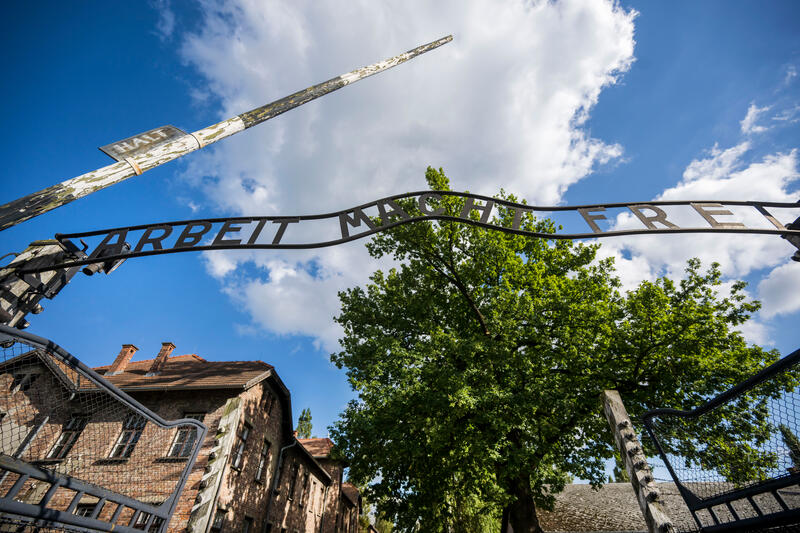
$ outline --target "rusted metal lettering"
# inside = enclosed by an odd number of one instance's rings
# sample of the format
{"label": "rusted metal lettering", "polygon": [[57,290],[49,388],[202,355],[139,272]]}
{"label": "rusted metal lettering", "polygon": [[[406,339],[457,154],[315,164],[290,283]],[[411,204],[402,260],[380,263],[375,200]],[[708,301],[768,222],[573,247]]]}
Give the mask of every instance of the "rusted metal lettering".
{"label": "rusted metal lettering", "polygon": [[594,220],[605,220],[607,216],[600,214],[592,214],[595,212],[605,211],[606,208],[602,206],[600,206],[593,208],[578,208],[577,210],[585,220],[589,226],[590,226],[594,233],[603,233],[603,232]]}
{"label": "rusted metal lettering", "polygon": [[346,212],[339,214],[340,227],[342,236],[342,239],[346,239],[350,237],[349,229],[348,226],[359,227],[362,221],[371,230],[376,229],[376,224],[365,214],[361,208],[355,208],[351,210],[352,214]]}
{"label": "rusted metal lettering", "polygon": [[734,215],[729,210],[723,209],[723,205],[719,203],[709,202],[704,202],[700,203],[691,203],[692,207],[713,227],[730,228],[745,227],[744,224],[737,222],[720,222],[715,219],[714,216],[723,216]]}
{"label": "rusted metal lettering", "polygon": [[[654,222],[658,222],[669,228],[678,228],[678,226],[672,223],[667,220],[667,215],[661,208],[651,205],[642,204],[638,205],[629,205],[628,208],[645,226],[651,229],[658,229]],[[656,214],[649,216],[643,213],[642,210],[648,210]]]}
{"label": "rusted metal lettering", "polygon": [[[97,256],[106,261],[151,255],[199,250],[228,249],[308,249],[332,246],[369,236],[402,224],[435,220],[470,224],[493,230],[536,238],[559,240],[588,239],[643,234],[704,233],[729,233],[774,235],[781,236],[800,249],[800,204],[775,202],[748,202],[742,201],[720,202],[662,201],[644,203],[622,203],[575,206],[532,206],[480,195],[450,191],[422,191],[396,195],[332,213],[298,216],[269,216],[237,217],[171,222],[68,234],[56,234],[57,240],[66,246],[76,249],[75,240],[99,241],[89,258],[35,268],[22,267],[18,272],[40,272],[54,268],[64,268],[97,262]],[[696,211],[699,205],[709,217],[729,214],[727,206],[750,207],[763,216],[767,222],[758,227],[747,227],[742,224],[724,224],[714,220],[703,227],[680,227],[668,220],[672,210],[682,209],[689,213]],[[590,233],[584,226],[561,234],[527,229],[522,223],[525,214],[537,212],[570,212],[578,214],[589,225]],[[622,215],[626,210],[635,213],[642,226],[603,231],[595,221],[609,219],[612,208]],[[257,242],[268,222],[277,226],[272,242]],[[123,246],[130,235],[140,235],[137,245],[130,253]],[[798,218],[793,222],[785,224],[766,211],[767,207],[780,211],[783,219]],[[461,199],[452,203],[456,214],[446,214],[447,197]],[[340,238],[327,239],[313,236],[336,234],[335,227],[337,220]],[[200,244],[206,234],[216,235],[210,243]],[[295,225],[303,225],[303,231],[292,230]],[[514,212],[513,218],[499,215]],[[255,225],[252,230],[245,229],[247,224]]]}

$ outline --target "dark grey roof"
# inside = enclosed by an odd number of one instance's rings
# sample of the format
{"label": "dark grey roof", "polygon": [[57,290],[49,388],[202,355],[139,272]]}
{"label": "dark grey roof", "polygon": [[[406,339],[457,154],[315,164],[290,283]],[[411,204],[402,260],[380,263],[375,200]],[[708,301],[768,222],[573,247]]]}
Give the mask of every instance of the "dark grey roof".
{"label": "dark grey roof", "polygon": [[[589,484],[569,484],[562,493],[557,496],[554,511],[537,511],[543,529],[547,532],[583,533],[598,532],[609,533],[613,532],[620,533],[646,532],[647,528],[631,485],[627,483],[609,483],[596,492]],[[658,483],[658,487],[665,510],[679,530],[694,528],[694,522],[674,484],[670,483]]]}

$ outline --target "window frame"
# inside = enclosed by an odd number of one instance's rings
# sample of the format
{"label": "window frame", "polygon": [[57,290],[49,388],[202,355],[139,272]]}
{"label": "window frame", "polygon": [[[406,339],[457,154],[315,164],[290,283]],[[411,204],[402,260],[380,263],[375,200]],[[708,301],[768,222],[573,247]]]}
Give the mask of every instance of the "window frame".
{"label": "window frame", "polygon": [[147,522],[151,515],[145,512],[140,512],[135,523],[131,526],[133,529],[137,529],[151,533],[156,533],[162,525],[164,521],[164,519],[158,516],[154,516],[149,528],[145,530],[145,526]]}
{"label": "window frame", "polygon": [[146,419],[140,415],[135,413],[130,413],[123,423],[122,429],[109,455],[109,459],[128,459],[132,454],[140,438],[147,423]]}
{"label": "window frame", "polygon": [[231,467],[239,472],[243,465],[243,459],[249,437],[252,432],[252,427],[248,422],[243,422],[241,425],[237,435],[237,440],[236,447],[233,453]]}
{"label": "window frame", "polygon": [[259,458],[259,461],[255,477],[255,481],[261,483],[265,482],[263,478],[266,476],[267,469],[267,465],[269,461],[269,457],[271,449],[271,443],[266,437],[263,441],[262,447]]}
{"label": "window frame", "polygon": [[12,372],[12,381],[10,389],[11,393],[22,392],[28,391],[36,380],[41,376],[41,372],[34,368],[28,367],[29,368],[19,372]]}
{"label": "window frame", "polygon": [[64,459],[72,449],[87,425],[90,417],[84,414],[72,414],[67,422],[63,424],[61,433],[45,457],[47,459],[53,459],[57,460]]}
{"label": "window frame", "polygon": [[310,477],[310,472],[306,469],[303,474],[303,478],[302,483],[301,492],[298,504],[301,508],[305,506],[307,495],[308,497],[308,489]]}
{"label": "window frame", "polygon": [[214,515],[210,529],[211,531],[220,532],[222,531],[224,527],[227,514],[227,510],[217,508]]}
{"label": "window frame", "polygon": [[289,482],[287,500],[292,501],[294,498],[295,488],[296,490],[297,479],[299,475],[299,464],[295,461],[292,466],[291,478]]}
{"label": "window frame", "polygon": [[[185,426],[177,429],[176,433],[165,457],[174,458],[187,458],[189,457],[197,439],[197,431],[195,427]],[[186,412],[183,417],[197,420],[203,422],[206,413],[202,412]],[[176,445],[179,448],[176,450]]]}
{"label": "window frame", "polygon": [[84,517],[90,517],[94,510],[97,504],[95,503],[89,503],[81,504],[83,503],[78,503],[72,513],[74,515]]}
{"label": "window frame", "polygon": [[253,533],[254,519],[251,517],[246,515],[244,518],[243,522],[242,533]]}

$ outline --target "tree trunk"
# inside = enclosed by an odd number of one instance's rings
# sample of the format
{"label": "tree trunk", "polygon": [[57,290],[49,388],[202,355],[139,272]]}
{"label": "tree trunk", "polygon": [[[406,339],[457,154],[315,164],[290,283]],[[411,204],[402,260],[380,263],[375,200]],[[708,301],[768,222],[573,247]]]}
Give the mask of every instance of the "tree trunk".
{"label": "tree trunk", "polygon": [[514,533],[544,533],[540,527],[530,486],[530,479],[526,476],[512,480],[511,493],[516,499],[508,508],[508,514],[509,522]]}

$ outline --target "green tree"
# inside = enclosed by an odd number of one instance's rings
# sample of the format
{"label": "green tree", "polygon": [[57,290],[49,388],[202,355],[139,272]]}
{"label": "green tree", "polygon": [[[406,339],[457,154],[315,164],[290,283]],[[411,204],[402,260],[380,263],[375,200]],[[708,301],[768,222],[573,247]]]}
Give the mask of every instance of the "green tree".
{"label": "green tree", "polygon": [[311,438],[312,432],[312,418],[310,408],[304,408],[301,413],[299,417],[298,424],[296,430],[298,438],[305,438],[303,439]]}
{"label": "green tree", "polygon": [[392,522],[386,519],[383,513],[377,510],[374,526],[378,533],[392,533],[393,529],[393,525]]}
{"label": "green tree", "polygon": [[348,482],[355,484],[362,498],[362,508],[359,517],[359,533],[365,533],[374,519],[374,527],[380,533],[392,533],[393,524],[385,518],[384,514],[380,511],[374,503],[367,499],[365,492],[366,484],[360,484],[348,476]]}
{"label": "green tree", "polygon": [[793,433],[789,427],[784,424],[780,424],[779,427],[783,440],[788,449],[789,455],[795,469],[800,469],[800,439]]}
{"label": "green tree", "polygon": [[620,455],[618,451],[615,451],[614,456],[614,465],[613,469],[612,474],[609,479],[609,482],[614,483],[626,483],[630,482],[630,477],[627,472],[623,463]]}
{"label": "green tree", "polygon": [[[690,408],[736,383],[779,356],[747,344],[735,329],[760,305],[745,299],[742,282],[733,284],[727,297],[716,294],[721,275],[716,265],[702,273],[697,259],[689,262],[684,280],[657,279],[623,294],[611,260],[596,260],[597,245],[523,237],[462,223],[426,221],[403,225],[376,235],[366,246],[373,258],[392,257],[401,265],[387,272],[375,271],[368,285],[340,292],[341,314],[335,319],[343,328],[342,351],[330,356],[337,367],[346,367],[349,382],[358,394],[332,429],[333,440],[350,463],[350,476],[363,482],[371,481],[366,492],[394,522],[397,531],[477,531],[461,524],[463,516],[485,516],[496,524],[505,509],[515,533],[540,532],[536,508],[549,509],[571,476],[603,483],[605,461],[613,456],[613,446],[599,398],[604,389],[619,389],[633,417],[652,407]],[[750,442],[769,429],[762,413],[722,428],[717,441],[742,436]],[[554,222],[524,212],[520,223],[525,230],[555,233]],[[457,218],[464,206],[463,198],[445,196],[429,205]],[[449,190],[449,182],[441,170],[428,169],[426,177],[432,190]],[[712,467],[724,467],[713,455],[689,449],[686,457]],[[495,205],[495,223],[511,227],[516,210]],[[411,201],[402,207],[413,216],[420,212]],[[517,200],[501,192],[500,199]]]}

